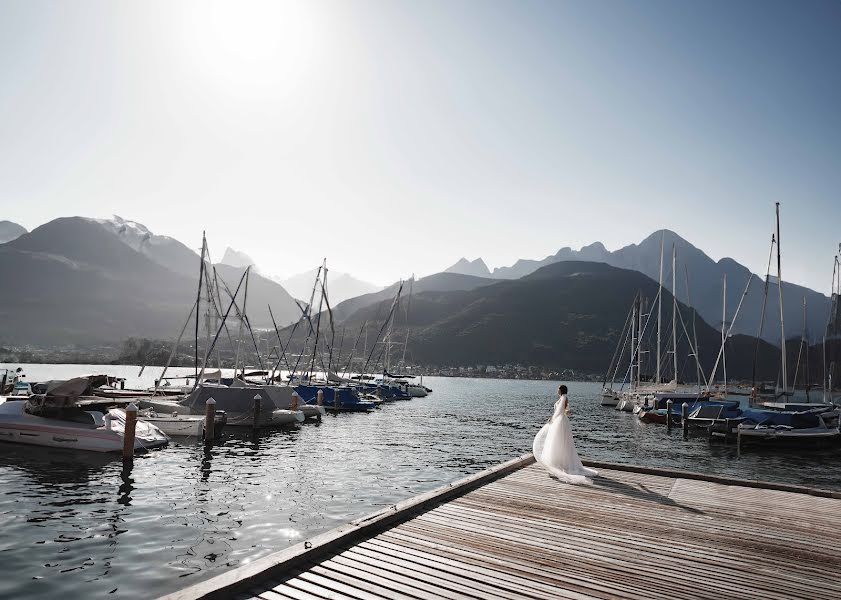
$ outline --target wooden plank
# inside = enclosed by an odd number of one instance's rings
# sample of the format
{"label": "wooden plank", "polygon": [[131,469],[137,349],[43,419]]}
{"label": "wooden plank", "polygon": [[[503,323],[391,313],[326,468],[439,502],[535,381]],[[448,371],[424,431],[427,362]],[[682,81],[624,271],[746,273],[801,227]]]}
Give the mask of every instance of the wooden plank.
{"label": "wooden plank", "polygon": [[318,585],[324,588],[336,591],[344,595],[340,597],[348,597],[360,600],[391,600],[385,596],[377,595],[339,581],[322,576],[314,572],[307,571],[299,574],[298,579]]}
{"label": "wooden plank", "polygon": [[803,494],[837,499],[841,499],[841,491],[837,491],[813,488],[803,486],[755,480],[751,480],[671,469],[589,460],[582,460],[584,465],[597,469],[606,469],[677,478],[704,481],[726,485],[734,485],[742,487],[784,491],[797,494]]}
{"label": "wooden plank", "polygon": [[345,583],[352,587],[362,589],[366,591],[383,595],[390,600],[412,600],[423,597],[421,592],[415,590],[405,594],[393,587],[385,587],[374,577],[370,576],[365,572],[350,568],[345,571],[345,567],[340,565],[324,563],[311,567],[310,572],[338,582]]}

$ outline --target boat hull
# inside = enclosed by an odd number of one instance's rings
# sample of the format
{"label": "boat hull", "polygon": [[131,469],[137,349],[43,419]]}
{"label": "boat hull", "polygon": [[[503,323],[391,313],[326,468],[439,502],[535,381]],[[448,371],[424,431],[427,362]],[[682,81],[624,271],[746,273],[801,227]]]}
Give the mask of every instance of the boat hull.
{"label": "boat hull", "polygon": [[[10,401],[0,404],[0,440],[8,442],[38,446],[97,452],[121,452],[123,447],[123,434],[124,412],[120,410],[111,411],[113,418],[111,429],[105,427],[41,417],[29,414],[24,411],[25,401]],[[164,446],[168,443],[168,439],[160,430],[149,424],[138,421],[136,430],[134,449],[138,452]],[[97,420],[93,416],[91,424]]]}

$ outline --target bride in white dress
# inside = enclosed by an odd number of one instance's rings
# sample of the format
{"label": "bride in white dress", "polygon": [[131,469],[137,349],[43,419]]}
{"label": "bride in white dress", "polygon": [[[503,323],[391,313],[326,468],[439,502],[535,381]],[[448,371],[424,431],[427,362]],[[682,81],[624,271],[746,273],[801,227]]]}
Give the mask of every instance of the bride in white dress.
{"label": "bride in white dress", "polygon": [[588,478],[596,476],[598,471],[583,466],[575,448],[569,418],[570,413],[566,386],[562,384],[559,388],[559,398],[554,407],[554,413],[551,419],[543,426],[534,439],[533,452],[535,459],[553,475],[563,482],[574,484],[591,483]]}

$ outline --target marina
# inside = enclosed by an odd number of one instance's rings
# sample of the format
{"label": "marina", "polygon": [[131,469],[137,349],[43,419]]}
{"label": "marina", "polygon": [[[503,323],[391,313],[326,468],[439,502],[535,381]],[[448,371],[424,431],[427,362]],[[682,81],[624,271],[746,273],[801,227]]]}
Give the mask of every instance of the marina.
{"label": "marina", "polygon": [[[21,576],[0,581],[0,594],[26,599],[65,593],[104,595],[112,591],[121,598],[164,596],[301,543],[364,516],[502,463],[529,450],[535,433],[550,411],[556,384],[546,381],[428,378],[428,386],[436,391],[426,398],[387,404],[371,413],[328,413],[321,422],[308,422],[289,429],[261,430],[225,427],[220,439],[208,449],[198,440],[173,438],[167,448],[136,457],[128,473],[119,457],[0,443],[0,477],[12,492],[0,498],[0,517],[6,523],[0,549],[6,567]],[[737,452],[735,444],[711,443],[706,436],[682,436],[681,429],[643,423],[635,415],[602,408],[598,383],[573,383],[570,390],[574,407],[573,426],[581,455],[596,461],[700,472],[710,476],[758,480],[841,491],[835,474],[841,463],[838,450]],[[61,379],[82,372],[101,372],[104,365],[23,365],[31,379]],[[132,388],[152,384],[153,372],[136,379],[138,367],[109,366],[113,375],[126,377]]]}

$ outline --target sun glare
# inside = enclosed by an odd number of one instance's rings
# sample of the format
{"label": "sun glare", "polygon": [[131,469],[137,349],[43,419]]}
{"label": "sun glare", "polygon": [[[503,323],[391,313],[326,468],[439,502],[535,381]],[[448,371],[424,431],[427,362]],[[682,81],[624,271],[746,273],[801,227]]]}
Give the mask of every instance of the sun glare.
{"label": "sun glare", "polygon": [[215,84],[228,88],[234,94],[239,87],[245,89],[282,87],[293,82],[313,64],[316,55],[324,42],[317,12],[311,4],[300,2],[281,2],[262,0],[246,0],[237,2],[214,1],[191,4],[184,16],[184,26],[188,34],[185,38],[194,66]]}

